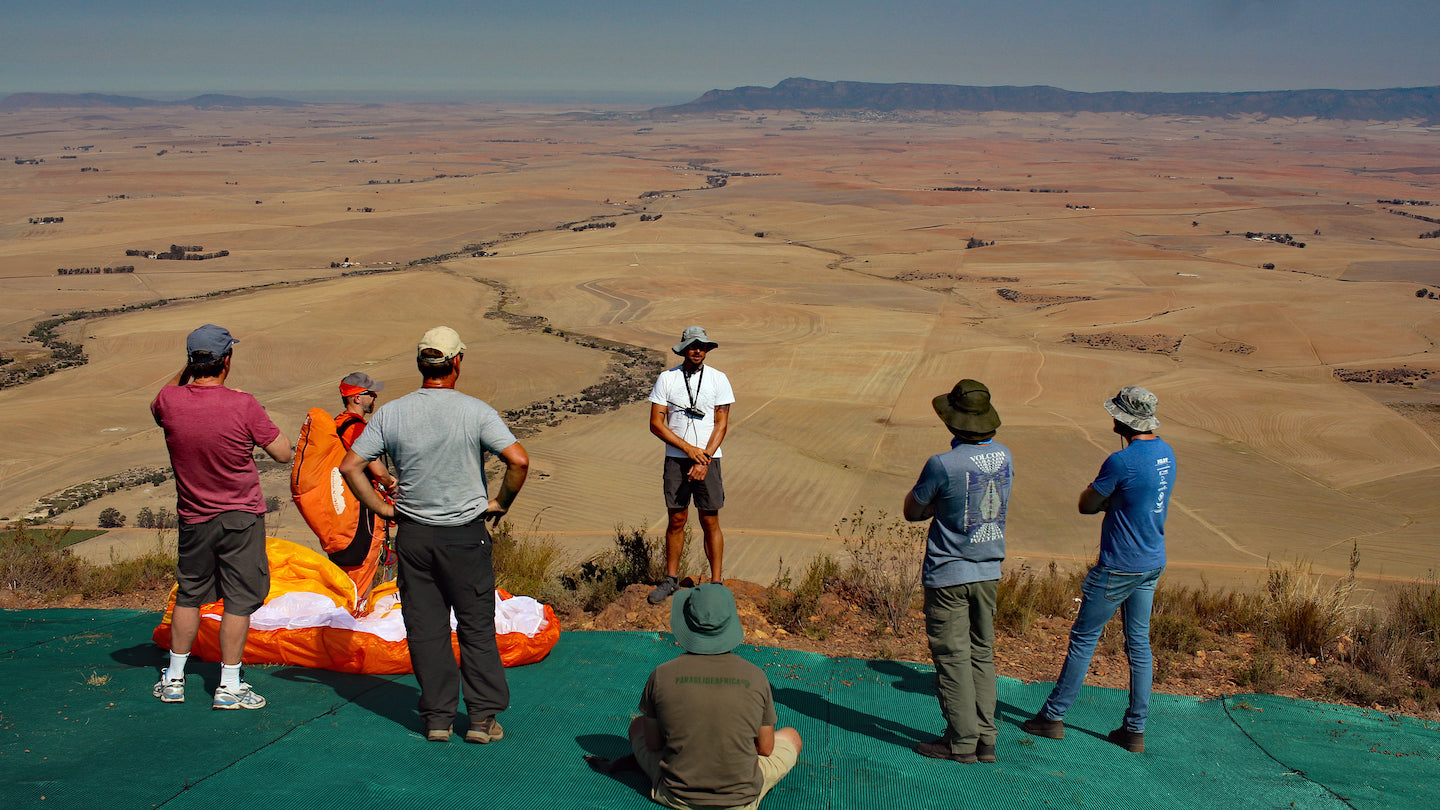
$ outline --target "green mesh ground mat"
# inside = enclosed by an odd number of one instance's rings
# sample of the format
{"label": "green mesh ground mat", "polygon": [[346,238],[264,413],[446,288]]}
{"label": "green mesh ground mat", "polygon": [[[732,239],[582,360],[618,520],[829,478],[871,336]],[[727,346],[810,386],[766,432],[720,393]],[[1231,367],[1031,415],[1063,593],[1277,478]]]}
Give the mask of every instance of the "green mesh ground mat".
{"label": "green mesh ground mat", "polygon": [[[177,808],[251,810],[258,808],[641,808],[649,806],[636,775],[597,776],[581,760],[584,752],[616,757],[627,750],[624,732],[650,668],[680,652],[667,634],[567,632],[545,662],[508,671],[513,707],[502,715],[505,740],[487,746],[428,743],[418,734],[414,677],[351,675],[280,666],[247,668],[246,677],[270,703],[259,711],[212,712],[208,699],[219,678],[216,664],[191,664],[186,704],[164,705],[150,695],[163,656],[149,640],[158,614],[127,611],[0,611],[0,808]],[[1411,719],[1271,697],[1244,696],[1212,701],[1155,695],[1143,755],[1130,754],[1103,739],[1125,710],[1125,692],[1087,687],[1068,717],[1064,741],[1031,738],[1017,728],[1045,699],[1050,685],[1000,681],[1001,725],[996,764],[965,765],[919,757],[912,744],[935,737],[941,726],[930,667],[882,660],[863,661],[745,646],[738,652],[768,671],[782,724],[796,726],[806,741],[798,766],[763,802],[766,808],[980,808],[1013,807],[1440,808],[1440,727]]]}

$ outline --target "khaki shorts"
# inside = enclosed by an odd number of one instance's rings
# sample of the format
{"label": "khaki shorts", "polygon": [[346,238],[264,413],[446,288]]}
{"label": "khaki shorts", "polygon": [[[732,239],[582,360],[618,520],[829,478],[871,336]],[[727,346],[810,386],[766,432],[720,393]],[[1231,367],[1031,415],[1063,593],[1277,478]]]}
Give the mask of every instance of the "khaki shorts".
{"label": "khaki shorts", "polygon": [[[651,798],[655,803],[678,810],[699,810],[673,796],[666,787],[660,784],[660,762],[663,751],[650,751],[644,741],[643,724],[637,723],[634,728],[636,732],[630,739],[632,752],[652,785]],[[789,740],[776,736],[773,753],[768,756],[757,756],[763,780],[760,795],[753,801],[738,808],[738,810],[755,810],[771,789],[793,769],[798,759],[798,752]]]}

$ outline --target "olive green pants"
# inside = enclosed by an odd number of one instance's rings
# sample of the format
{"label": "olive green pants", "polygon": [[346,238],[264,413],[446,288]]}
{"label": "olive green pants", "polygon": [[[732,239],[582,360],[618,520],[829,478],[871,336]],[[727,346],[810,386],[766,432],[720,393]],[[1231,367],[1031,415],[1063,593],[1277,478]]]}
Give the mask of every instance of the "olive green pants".
{"label": "olive green pants", "polygon": [[927,639],[936,671],[937,690],[941,711],[947,725],[943,739],[949,742],[953,754],[973,753],[978,741],[993,744],[996,738],[995,713],[997,697],[993,656],[994,616],[997,601],[998,579],[939,588],[926,588],[924,594]]}

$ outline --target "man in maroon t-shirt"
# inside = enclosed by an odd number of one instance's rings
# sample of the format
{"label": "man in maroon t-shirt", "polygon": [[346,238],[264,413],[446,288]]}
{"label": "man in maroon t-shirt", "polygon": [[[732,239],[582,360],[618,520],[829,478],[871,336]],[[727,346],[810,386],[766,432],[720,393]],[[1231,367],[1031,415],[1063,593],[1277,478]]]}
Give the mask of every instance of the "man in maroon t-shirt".
{"label": "man in maroon t-shirt", "polygon": [[184,668],[200,626],[200,607],[220,597],[225,603],[219,634],[222,676],[211,706],[215,709],[261,709],[266,701],[241,680],[240,665],[252,613],[261,606],[270,586],[263,517],[266,509],[252,452],[258,446],[279,463],[288,463],[293,455],[290,443],[251,395],[224,386],[231,369],[233,338],[225,328],[207,324],[187,336],[187,365],[163,387],[151,405],[152,415],[164,431],[176,482],[179,529],[178,591],[172,616],[170,660],[152,694],[166,703],[184,702]]}

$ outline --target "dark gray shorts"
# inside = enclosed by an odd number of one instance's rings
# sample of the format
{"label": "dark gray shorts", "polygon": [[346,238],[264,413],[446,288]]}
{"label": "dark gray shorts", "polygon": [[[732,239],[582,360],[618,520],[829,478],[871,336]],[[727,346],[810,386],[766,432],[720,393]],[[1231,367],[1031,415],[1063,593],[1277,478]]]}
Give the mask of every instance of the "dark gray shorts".
{"label": "dark gray shorts", "polygon": [[194,524],[180,523],[178,542],[179,550],[177,607],[197,607],[223,598],[226,613],[241,616],[251,615],[262,605],[270,587],[270,579],[264,522],[261,516],[245,512],[232,511],[223,513],[205,522]]}
{"label": "dark gray shorts", "polygon": [[690,506],[692,496],[697,509],[709,511],[719,511],[724,505],[724,492],[720,459],[712,459],[705,479],[701,481],[690,481],[687,474],[694,464],[690,459],[667,456],[664,461],[663,485],[666,507],[671,510],[686,509]]}

